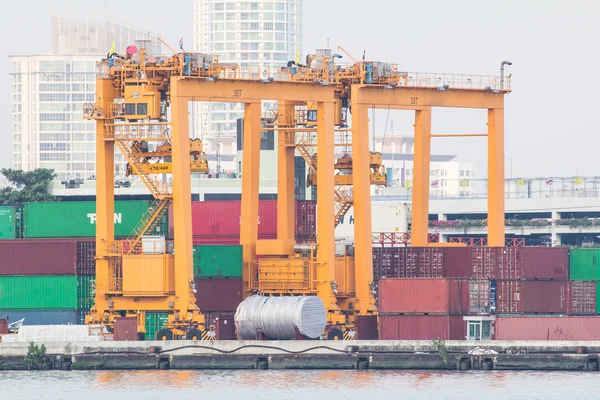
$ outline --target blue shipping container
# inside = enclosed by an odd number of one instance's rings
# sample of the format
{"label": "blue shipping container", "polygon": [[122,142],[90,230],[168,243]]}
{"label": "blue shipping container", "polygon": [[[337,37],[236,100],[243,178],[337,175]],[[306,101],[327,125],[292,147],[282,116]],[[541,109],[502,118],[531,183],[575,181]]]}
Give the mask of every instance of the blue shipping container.
{"label": "blue shipping container", "polygon": [[491,314],[495,314],[497,309],[497,284],[496,280],[491,280],[490,283],[490,303],[489,301],[490,307],[490,312]]}
{"label": "blue shipping container", "polygon": [[75,311],[36,310],[0,310],[0,318],[8,318],[9,323],[11,322],[15,322],[24,318],[23,325],[54,325],[77,324],[77,312]]}

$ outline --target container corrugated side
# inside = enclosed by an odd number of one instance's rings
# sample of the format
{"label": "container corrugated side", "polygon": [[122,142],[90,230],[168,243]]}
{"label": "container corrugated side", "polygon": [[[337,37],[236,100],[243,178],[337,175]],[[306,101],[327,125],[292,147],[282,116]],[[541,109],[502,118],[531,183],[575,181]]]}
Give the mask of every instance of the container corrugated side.
{"label": "container corrugated side", "polygon": [[145,324],[146,332],[144,336],[145,340],[156,340],[156,333],[164,328],[164,324],[168,322],[168,313],[164,312],[146,312],[145,320]]}
{"label": "container corrugated side", "polygon": [[598,271],[599,269],[599,263],[600,249],[587,249],[579,248],[579,249],[570,249],[570,280],[579,281],[594,281],[599,279]]}
{"label": "container corrugated side", "polygon": [[563,316],[559,317],[545,316],[499,316],[495,322],[495,334],[497,340],[569,340],[592,341],[600,340],[600,318],[592,316]]}
{"label": "container corrugated side", "polygon": [[447,279],[421,279],[399,278],[397,279],[383,279],[379,281],[379,310],[383,313],[442,313],[444,314],[449,312],[449,287]]}
{"label": "container corrugated side", "polygon": [[478,279],[496,279],[498,248],[490,247],[479,247],[470,247],[470,277]]}
{"label": "container corrugated side", "polygon": [[356,335],[358,340],[377,340],[379,337],[378,331],[377,316],[375,315],[359,315],[356,319]]}
{"label": "container corrugated side", "polygon": [[599,314],[600,314],[600,280],[598,283],[597,281],[596,292],[596,313]]}
{"label": "container corrugated side", "polygon": [[0,309],[0,318],[7,318],[10,322],[15,322],[24,319],[23,325],[62,325],[84,323],[78,321],[77,311],[69,310],[12,310]]}
{"label": "container corrugated side", "polygon": [[523,267],[523,279],[546,279],[565,280],[569,279],[569,271],[568,273],[569,260],[568,249],[559,247],[550,248],[542,247],[524,247],[520,248]]}
{"label": "container corrugated side", "polygon": [[205,324],[207,331],[212,324],[215,328],[216,334],[216,340],[235,340],[237,339],[235,326],[234,321],[234,313],[211,313],[205,315]]}
{"label": "container corrugated side", "polygon": [[16,234],[16,214],[14,206],[0,206],[0,240],[9,239],[14,239]]}
{"label": "container corrugated side", "polygon": [[134,341],[138,340],[137,325],[137,317],[117,317],[114,321],[114,341]]}
{"label": "container corrugated side", "polygon": [[77,310],[77,276],[0,276],[0,309],[8,309],[17,310],[21,309],[38,310]]}
{"label": "container corrugated side", "polygon": [[454,278],[467,278],[471,276],[470,259],[470,251],[468,247],[449,247],[443,248],[444,254],[444,277]]}
{"label": "container corrugated side", "polygon": [[205,313],[214,312],[235,312],[242,299],[243,286],[242,279],[235,278],[229,279],[195,279],[196,289],[196,303],[200,308],[201,312]]}
{"label": "container corrugated side", "polygon": [[199,278],[228,277],[234,277],[241,278],[243,262],[242,257],[242,246],[238,245],[200,245],[194,247],[194,277]]}
{"label": "container corrugated side", "polygon": [[95,276],[77,276],[77,287],[78,309],[81,310],[90,310],[94,303]]}
{"label": "container corrugated side", "polygon": [[[226,237],[239,238],[240,233],[241,211],[241,201],[202,201],[202,202],[192,202],[192,225],[193,235],[199,237]],[[277,202],[270,200],[264,200],[259,202],[259,214],[257,222],[259,235],[277,235]]]}
{"label": "container corrugated side", "polygon": [[295,226],[295,239],[300,243],[307,242],[315,236],[316,232],[316,201],[312,200],[297,200],[295,204],[295,211],[296,215]]}
{"label": "container corrugated side", "polygon": [[[89,202],[62,202],[40,203],[28,203],[25,207],[25,237],[30,238],[61,237],[95,237],[96,223],[96,203]],[[147,211],[149,203],[145,201],[115,201],[115,237],[127,237],[132,231]],[[164,216],[159,226],[161,232],[167,232],[167,216]]]}
{"label": "container corrugated side", "polygon": [[570,312],[573,314],[584,315],[595,315],[597,312],[597,282],[572,281],[570,284],[571,302],[570,304],[571,308]]}
{"label": "container corrugated side", "polygon": [[551,313],[568,314],[570,310],[570,294],[568,281],[522,281],[523,313],[543,313],[541,314]]}
{"label": "container corrugated side", "polygon": [[6,240],[0,241],[0,275],[75,275],[77,263],[77,242],[68,240],[39,240],[17,239],[15,240]]}
{"label": "container corrugated side", "polygon": [[434,315],[391,315],[379,314],[379,340],[435,340],[439,339],[444,340],[465,340],[467,331],[466,324],[462,316]]}

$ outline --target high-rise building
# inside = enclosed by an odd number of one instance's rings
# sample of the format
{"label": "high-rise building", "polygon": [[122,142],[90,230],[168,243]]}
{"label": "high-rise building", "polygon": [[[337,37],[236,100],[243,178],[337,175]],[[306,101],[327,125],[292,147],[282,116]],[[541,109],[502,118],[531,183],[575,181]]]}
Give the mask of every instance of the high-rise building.
{"label": "high-rise building", "polygon": [[[149,45],[151,52],[160,53],[160,42],[146,32],[112,22],[100,23],[80,23],[53,16],[51,28],[51,53],[10,56],[13,66],[12,83],[13,146],[12,151],[12,168],[28,171],[38,168],[52,168],[60,180],[87,179],[95,176],[95,122],[83,120],[83,105],[92,102],[95,98],[96,62],[105,57],[114,41],[117,51],[123,51],[126,46],[138,40],[150,40]],[[117,152],[115,162],[115,177],[124,177],[124,158]]]}
{"label": "high-rise building", "polygon": [[[302,54],[303,14],[303,0],[194,0],[194,51],[218,55],[221,62],[238,64],[242,71],[269,71],[287,65],[288,61],[295,60],[297,54]],[[192,135],[203,139],[209,154],[218,154],[221,159],[221,171],[228,169],[235,170],[236,140],[236,120],[243,116],[241,105],[233,103],[202,103],[193,105]],[[276,106],[273,102],[263,102],[263,112],[267,113]]]}

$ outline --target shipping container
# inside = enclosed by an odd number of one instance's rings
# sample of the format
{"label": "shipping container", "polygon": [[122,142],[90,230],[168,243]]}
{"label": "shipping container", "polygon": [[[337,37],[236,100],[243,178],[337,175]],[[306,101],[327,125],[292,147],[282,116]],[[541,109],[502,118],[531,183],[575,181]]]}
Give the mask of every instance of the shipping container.
{"label": "shipping container", "polygon": [[600,249],[594,248],[579,248],[570,250],[570,280],[577,281],[593,281],[599,279],[599,263]]}
{"label": "shipping container", "polygon": [[383,313],[417,313],[440,314],[467,314],[469,309],[469,289],[468,280],[464,279],[429,278],[399,278],[397,279],[383,279],[379,281],[379,310]]}
{"label": "shipping container", "polygon": [[95,255],[96,251],[96,243],[93,241],[77,241],[77,275],[95,275],[96,273]]}
{"label": "shipping container", "polygon": [[471,280],[468,282],[469,288],[469,314],[488,314],[492,313],[490,305],[491,296],[490,285],[490,281],[485,279],[481,279],[477,280]]}
{"label": "shipping container", "polygon": [[[62,202],[40,203],[28,203],[25,207],[25,238],[72,237],[93,237],[96,233],[96,202]],[[114,224],[116,237],[127,237],[133,230],[148,210],[149,202],[145,201],[115,201],[115,207]],[[167,232],[167,217],[166,214],[152,234]]]}
{"label": "shipping container", "polygon": [[569,279],[568,268],[569,262],[568,253],[568,249],[559,247],[552,248],[540,247],[523,247],[515,249],[520,249],[523,268],[523,279],[543,279],[565,280]]}
{"label": "shipping container", "polygon": [[600,282],[597,282],[596,291],[596,314],[600,314]]}
{"label": "shipping container", "polygon": [[382,340],[455,340],[465,340],[467,332],[466,323],[463,319],[463,316],[435,315],[391,315],[379,314],[379,339]]}
{"label": "shipping container", "polygon": [[91,276],[77,276],[77,290],[78,310],[90,310],[94,303],[95,289],[95,277]]}
{"label": "shipping container", "polygon": [[495,256],[492,256],[491,259],[495,259],[496,263],[495,268],[496,270],[495,275],[495,279],[502,280],[506,279],[510,280],[523,278],[523,263],[521,255],[521,247],[498,247],[496,248],[489,248],[489,252],[495,252]]}
{"label": "shipping container", "polygon": [[495,335],[497,340],[562,340],[595,341],[600,340],[600,318],[591,316],[563,316],[559,317],[547,316],[500,316],[496,319],[495,326]]}
{"label": "shipping container", "polygon": [[193,258],[194,270],[194,277],[199,278],[230,277],[242,278],[243,257],[242,252],[242,246],[238,245],[200,245],[194,247],[194,254]]}
{"label": "shipping container", "polygon": [[76,313],[76,324],[82,325],[85,324],[85,317],[91,312],[88,310],[78,310]]}
{"label": "shipping container", "polygon": [[447,247],[443,248],[444,254],[444,277],[455,278],[467,278],[471,276],[471,272],[470,249],[467,247]]}
{"label": "shipping container", "polygon": [[214,313],[205,315],[206,325],[206,330],[210,329],[211,324],[215,327],[216,336],[216,340],[235,340],[237,339],[234,321],[234,313]]}
{"label": "shipping container", "polygon": [[231,279],[195,279],[196,289],[196,301],[202,313],[223,312],[235,312],[242,300],[243,292],[243,284],[242,279],[233,278]]}
{"label": "shipping container", "polygon": [[522,287],[523,281],[517,280],[509,281],[505,280],[503,281],[495,281],[497,286],[497,313],[502,314],[520,314],[524,312],[523,305],[523,297]]}
{"label": "shipping container", "polygon": [[571,306],[570,313],[578,315],[593,315],[597,313],[597,282],[572,281],[570,284],[571,301],[570,308]]}
{"label": "shipping container", "polygon": [[549,281],[497,280],[498,292],[498,307],[497,311],[499,314],[550,313],[568,314],[570,298],[569,287],[569,281]]}
{"label": "shipping container", "polygon": [[568,314],[570,310],[569,306],[570,300],[570,287],[568,281],[523,281],[523,307],[524,313],[539,313],[548,314],[553,313]]}
{"label": "shipping container", "polygon": [[356,319],[356,339],[361,340],[376,340],[379,338],[377,320],[377,315],[359,315]]}
{"label": "shipping container", "polygon": [[7,319],[0,319],[0,335],[5,334],[9,334],[8,321]]}
{"label": "shipping container", "polygon": [[0,318],[4,318],[8,319],[9,323],[15,322],[24,319],[23,324],[26,325],[55,325],[78,324],[77,311],[69,310],[10,310],[0,309]]}
{"label": "shipping container", "polygon": [[470,247],[470,261],[471,277],[478,279],[496,279],[497,261],[498,253],[497,248],[489,247]]}
{"label": "shipping container", "polygon": [[138,340],[137,323],[137,317],[117,317],[114,321],[114,341],[134,341]]}
{"label": "shipping container", "polygon": [[146,332],[144,336],[145,340],[156,340],[156,336],[157,332],[164,328],[164,324],[168,323],[168,313],[164,312],[146,312],[145,320],[145,324]]}
{"label": "shipping container", "polygon": [[[192,224],[194,236],[214,238],[217,237],[226,237],[239,238],[240,233],[241,211],[241,201],[202,201],[202,202],[192,202]],[[277,235],[277,202],[273,200],[264,200],[259,202],[258,235]]]}
{"label": "shipping container", "polygon": [[15,206],[0,206],[0,240],[9,239],[16,239],[17,217],[18,213],[17,212]]}
{"label": "shipping container", "polygon": [[[404,277],[409,278],[440,278],[444,276],[444,249],[436,247],[408,247],[404,248],[397,248],[405,251],[405,259],[404,263],[405,267]],[[402,278],[402,270],[400,273]]]}
{"label": "shipping container", "polygon": [[77,276],[0,276],[0,309],[21,310],[77,310]]}
{"label": "shipping container", "polygon": [[0,254],[2,258],[0,265],[0,275],[75,275],[77,268],[77,242],[66,240],[36,240],[19,239],[15,240],[6,240],[0,241]]}
{"label": "shipping container", "polygon": [[315,238],[316,232],[316,201],[312,200],[297,200],[295,204],[295,211],[296,215],[295,220],[295,238],[298,243],[304,243],[310,241]]}

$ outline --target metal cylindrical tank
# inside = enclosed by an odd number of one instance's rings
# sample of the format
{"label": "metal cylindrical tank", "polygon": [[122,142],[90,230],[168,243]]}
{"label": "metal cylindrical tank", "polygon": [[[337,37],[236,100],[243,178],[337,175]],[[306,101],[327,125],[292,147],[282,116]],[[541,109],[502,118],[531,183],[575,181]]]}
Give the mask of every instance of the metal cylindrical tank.
{"label": "metal cylindrical tank", "polygon": [[234,319],[236,327],[238,338],[244,340],[253,340],[258,338],[259,331],[269,339],[294,339],[296,335],[296,329],[304,336],[312,339],[317,338],[323,333],[326,325],[326,311],[324,303],[319,297],[313,296],[279,297],[267,297],[254,295],[243,301],[238,307]]}

